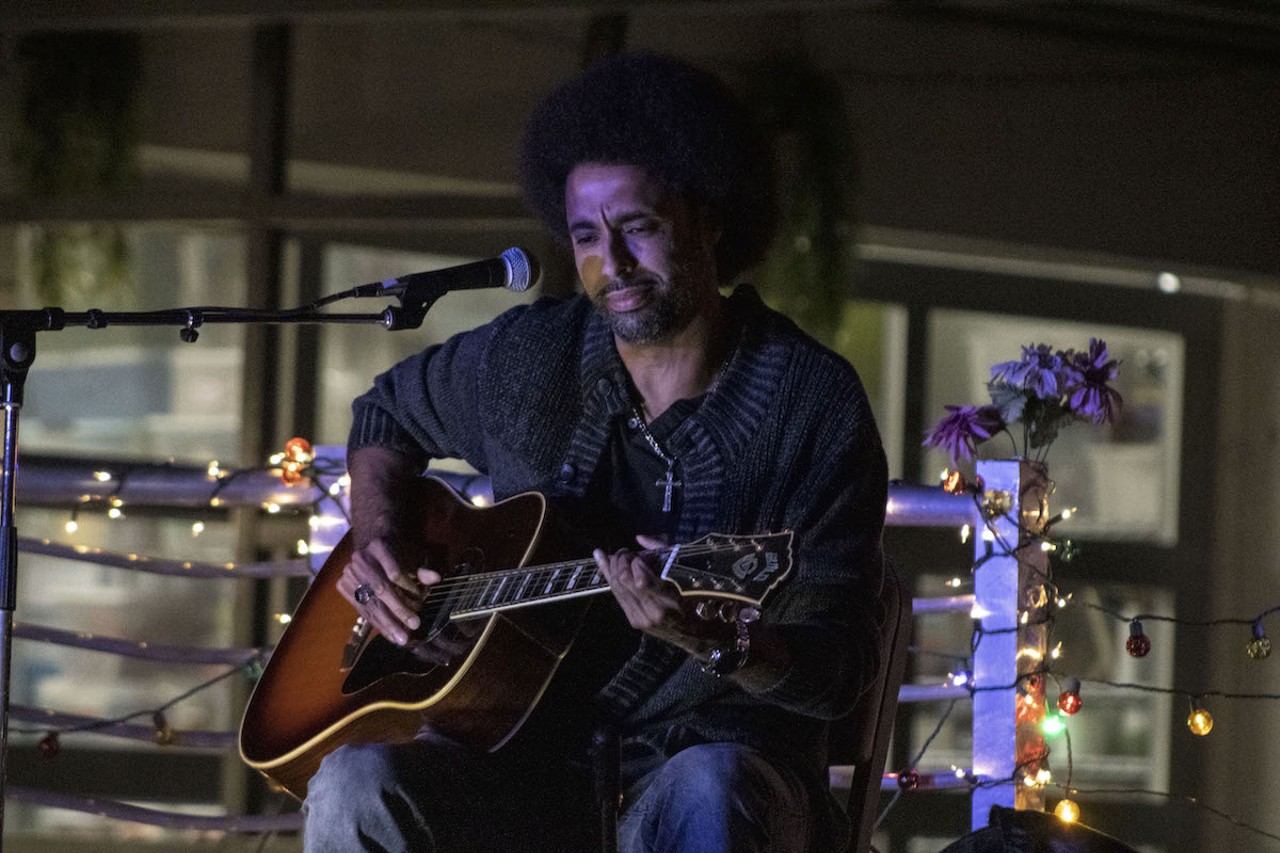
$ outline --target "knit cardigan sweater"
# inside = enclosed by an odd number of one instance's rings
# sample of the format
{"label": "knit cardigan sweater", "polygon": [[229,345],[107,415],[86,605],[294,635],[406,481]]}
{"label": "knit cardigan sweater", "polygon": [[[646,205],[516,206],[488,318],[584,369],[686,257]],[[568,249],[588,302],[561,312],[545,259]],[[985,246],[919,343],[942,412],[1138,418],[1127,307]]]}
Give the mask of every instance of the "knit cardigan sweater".
{"label": "knit cardigan sweater", "polygon": [[[886,500],[886,464],[868,401],[852,366],[761,303],[753,289],[743,286],[727,299],[728,309],[743,332],[720,381],[699,407],[663,444],[680,461],[682,486],[679,542],[713,532],[746,534],[793,529],[793,573],[765,600],[762,618],[778,628],[790,652],[790,669],[763,692],[748,693],[731,681],[707,673],[682,650],[648,636],[601,694],[603,706],[628,736],[668,755],[697,742],[728,741],[750,744],[796,768],[816,791],[825,789],[826,722],[848,711],[877,665],[875,605],[882,577],[880,543]],[[546,299],[512,309],[484,326],[427,349],[378,376],[371,390],[356,400],[349,447],[387,446],[421,459],[461,458],[491,478],[496,499],[535,489],[551,497],[582,498],[605,452],[615,419],[630,414],[628,375],[615,347],[611,330],[583,295],[565,300]]]}

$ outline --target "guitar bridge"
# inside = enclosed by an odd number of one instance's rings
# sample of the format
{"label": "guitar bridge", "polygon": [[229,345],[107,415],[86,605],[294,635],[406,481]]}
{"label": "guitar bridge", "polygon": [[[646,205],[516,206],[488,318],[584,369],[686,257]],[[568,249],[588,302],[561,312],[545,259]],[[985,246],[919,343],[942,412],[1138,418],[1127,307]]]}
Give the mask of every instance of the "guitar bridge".
{"label": "guitar bridge", "polygon": [[343,648],[340,671],[347,672],[354,667],[368,641],[372,629],[363,617],[359,617],[355,622],[352,629],[351,635]]}

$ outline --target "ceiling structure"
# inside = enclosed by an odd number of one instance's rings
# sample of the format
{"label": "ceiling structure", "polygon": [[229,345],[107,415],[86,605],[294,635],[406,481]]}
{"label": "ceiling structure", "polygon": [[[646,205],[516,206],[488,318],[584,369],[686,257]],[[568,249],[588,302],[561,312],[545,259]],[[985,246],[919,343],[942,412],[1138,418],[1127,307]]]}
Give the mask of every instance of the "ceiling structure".
{"label": "ceiling structure", "polygon": [[[1176,270],[1219,273],[1269,286],[1280,270],[1280,13],[1264,4],[936,2],[503,2],[267,2],[139,3],[105,0],[60,4],[10,0],[0,10],[0,32],[8,42],[31,30],[137,29],[143,34],[147,69],[142,166],[153,179],[147,192],[110,201],[7,199],[5,220],[90,217],[263,218],[289,226],[382,224],[394,219],[406,228],[512,223],[524,216],[514,185],[515,154],[523,121],[538,96],[608,41],[678,54],[721,73],[749,98],[772,71],[799,60],[839,87],[852,139],[854,226],[903,242],[964,241],[1133,260]],[[290,195],[265,202],[246,201],[243,186],[250,159],[252,30],[287,23],[291,38]]]}

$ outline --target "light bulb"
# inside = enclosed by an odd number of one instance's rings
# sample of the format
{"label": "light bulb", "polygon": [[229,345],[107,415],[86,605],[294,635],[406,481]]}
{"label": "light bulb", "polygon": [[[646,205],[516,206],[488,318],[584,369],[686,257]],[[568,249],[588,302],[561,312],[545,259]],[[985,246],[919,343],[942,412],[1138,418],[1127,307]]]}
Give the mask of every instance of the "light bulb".
{"label": "light bulb", "polygon": [[1205,736],[1211,732],[1214,722],[1212,715],[1205,709],[1201,707],[1197,704],[1193,702],[1193,709],[1187,720],[1187,725],[1191,732],[1199,736]]}
{"label": "light bulb", "polygon": [[1271,654],[1271,641],[1267,636],[1261,621],[1253,623],[1251,639],[1247,647],[1247,652],[1250,658],[1257,659],[1265,659]]}
{"label": "light bulb", "polygon": [[1064,798],[1054,807],[1054,813],[1058,818],[1067,823],[1073,823],[1078,821],[1080,816],[1080,810],[1078,804],[1068,798]]}
{"label": "light bulb", "polygon": [[1143,631],[1141,620],[1135,619],[1130,623],[1130,635],[1126,641],[1126,650],[1131,657],[1140,658],[1147,656],[1151,649],[1151,640]]}
{"label": "light bulb", "polygon": [[287,458],[302,462],[311,462],[314,458],[314,454],[312,446],[306,439],[299,437],[295,437],[288,440],[285,444],[285,454]]}
{"label": "light bulb", "polygon": [[1073,715],[1079,712],[1083,706],[1083,701],[1079,693],[1080,685],[1079,679],[1074,677],[1067,679],[1065,686],[1058,699],[1058,708],[1067,715]]}

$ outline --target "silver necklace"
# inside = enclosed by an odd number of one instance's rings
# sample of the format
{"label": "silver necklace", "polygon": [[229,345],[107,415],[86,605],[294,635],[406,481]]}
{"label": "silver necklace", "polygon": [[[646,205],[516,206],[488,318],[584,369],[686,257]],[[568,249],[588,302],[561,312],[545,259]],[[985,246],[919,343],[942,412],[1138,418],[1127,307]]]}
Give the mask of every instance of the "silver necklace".
{"label": "silver necklace", "polygon": [[674,471],[677,459],[665,452],[657,440],[647,427],[644,417],[637,407],[633,403],[632,410],[633,420],[646,441],[659,458],[666,463],[667,468],[664,478],[655,481],[654,485],[664,489],[662,513],[670,513],[672,506],[673,490],[678,487],[682,487],[683,483],[675,478]]}
{"label": "silver necklace", "polygon": [[[683,482],[675,478],[675,467],[678,459],[665,451],[647,426],[645,418],[639,407],[633,402],[632,407],[632,420],[649,446],[660,459],[666,463],[667,469],[663,478],[655,481],[654,485],[664,490],[662,513],[671,513],[674,488],[682,488]],[[737,355],[739,340],[735,340],[732,347],[714,376],[705,394],[710,395],[716,391],[722,378]]]}

